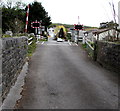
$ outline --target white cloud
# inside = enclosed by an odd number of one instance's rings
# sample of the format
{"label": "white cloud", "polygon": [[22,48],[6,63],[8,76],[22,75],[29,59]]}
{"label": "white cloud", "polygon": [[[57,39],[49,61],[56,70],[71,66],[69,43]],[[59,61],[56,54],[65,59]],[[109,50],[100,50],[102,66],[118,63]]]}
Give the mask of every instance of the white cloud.
{"label": "white cloud", "polygon": [[[50,16],[51,16],[52,20],[52,22],[60,23],[64,23],[75,24],[78,22],[78,15],[80,18],[80,23],[85,25],[92,26],[99,26],[100,21],[101,22],[104,22],[113,20],[112,9],[112,7],[110,7],[109,2],[113,2],[112,1],[115,3],[115,7],[117,14],[118,12],[117,5],[119,0],[36,0],[43,3],[42,4],[45,8]],[[34,0],[27,0],[31,2]]]}

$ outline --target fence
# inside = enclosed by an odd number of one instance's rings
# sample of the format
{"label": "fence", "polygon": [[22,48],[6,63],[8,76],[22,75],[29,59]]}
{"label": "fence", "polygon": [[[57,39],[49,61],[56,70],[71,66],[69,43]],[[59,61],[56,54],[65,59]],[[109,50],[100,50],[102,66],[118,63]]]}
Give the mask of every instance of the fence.
{"label": "fence", "polygon": [[85,44],[86,49],[89,54],[89,56],[90,56],[94,59],[95,58],[95,54],[96,50],[95,52],[96,48],[96,43],[93,37],[86,36],[88,37],[84,36],[82,37],[78,37],[81,38],[77,40],[82,42],[82,44]]}
{"label": "fence", "polygon": [[86,37],[85,42],[90,49],[94,51],[94,42],[92,41],[87,38]]}

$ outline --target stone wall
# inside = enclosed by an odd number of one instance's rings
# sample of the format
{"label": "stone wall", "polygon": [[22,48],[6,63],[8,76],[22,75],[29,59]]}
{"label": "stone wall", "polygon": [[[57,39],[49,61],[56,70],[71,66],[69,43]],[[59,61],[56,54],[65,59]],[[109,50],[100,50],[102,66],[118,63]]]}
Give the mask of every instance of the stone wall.
{"label": "stone wall", "polygon": [[[2,39],[0,37],[0,96],[2,93]],[[0,106],[2,103],[2,98],[0,98]]]}
{"label": "stone wall", "polygon": [[111,43],[98,41],[97,46],[97,61],[102,65],[107,68],[108,68],[117,72],[120,71],[120,44]]}
{"label": "stone wall", "polygon": [[118,18],[119,30],[120,28],[120,0],[118,3],[118,17],[119,19]]}
{"label": "stone wall", "polygon": [[17,38],[3,38],[2,41],[2,47],[3,45],[2,52],[2,96],[3,100],[4,100],[9,92],[9,91],[11,87],[12,86],[13,86],[18,76],[19,75],[22,68],[26,60],[27,48],[27,37],[17,37],[19,38],[15,37]]}

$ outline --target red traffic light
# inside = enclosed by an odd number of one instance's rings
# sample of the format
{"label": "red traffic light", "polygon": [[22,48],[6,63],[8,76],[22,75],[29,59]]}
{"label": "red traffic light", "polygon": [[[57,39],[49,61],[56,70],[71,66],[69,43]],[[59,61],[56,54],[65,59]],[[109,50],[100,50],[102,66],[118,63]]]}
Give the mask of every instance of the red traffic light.
{"label": "red traffic light", "polygon": [[83,25],[76,25],[75,23],[74,28],[76,30],[83,30]]}
{"label": "red traffic light", "polygon": [[32,22],[31,25],[32,28],[40,28],[41,26],[40,27],[41,23],[42,22],[37,22],[39,21],[35,22]]}

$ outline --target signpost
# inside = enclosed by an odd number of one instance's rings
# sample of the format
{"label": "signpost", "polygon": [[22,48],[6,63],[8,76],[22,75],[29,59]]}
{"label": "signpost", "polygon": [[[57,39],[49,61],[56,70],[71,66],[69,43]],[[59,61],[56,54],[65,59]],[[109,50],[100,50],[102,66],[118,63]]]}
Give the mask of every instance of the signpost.
{"label": "signpost", "polygon": [[80,24],[79,19],[79,15],[78,18],[78,24],[74,24],[74,30],[78,31],[77,32],[77,37],[75,37],[75,42],[78,43],[79,36],[80,34],[80,30],[83,30],[84,29],[83,25]]}

